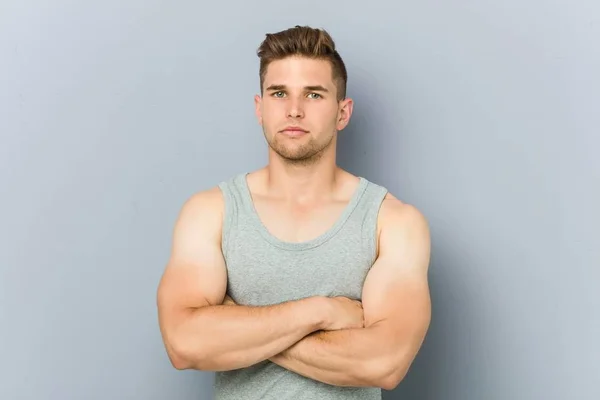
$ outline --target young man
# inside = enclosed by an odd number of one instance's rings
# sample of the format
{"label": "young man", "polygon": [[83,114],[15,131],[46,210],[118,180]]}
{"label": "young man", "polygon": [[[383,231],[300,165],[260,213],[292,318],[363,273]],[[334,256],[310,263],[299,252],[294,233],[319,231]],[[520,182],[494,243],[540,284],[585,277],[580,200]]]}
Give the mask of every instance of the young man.
{"label": "young man", "polygon": [[336,144],[339,132],[348,125],[354,104],[346,95],[347,71],[328,32],[306,27],[297,27],[267,36],[259,49],[261,95],[255,97],[257,117],[269,146],[269,165],[257,171],[240,174],[187,200],[175,225],[171,257],[160,283],[157,296],[160,327],[168,355],[175,368],[216,371],[215,392],[216,399],[254,400],[263,399],[381,399],[381,389],[393,389],[403,379],[422,343],[430,322],[430,302],[427,274],[430,250],[429,228],[421,212],[393,197],[385,188],[343,170],[336,166]]}

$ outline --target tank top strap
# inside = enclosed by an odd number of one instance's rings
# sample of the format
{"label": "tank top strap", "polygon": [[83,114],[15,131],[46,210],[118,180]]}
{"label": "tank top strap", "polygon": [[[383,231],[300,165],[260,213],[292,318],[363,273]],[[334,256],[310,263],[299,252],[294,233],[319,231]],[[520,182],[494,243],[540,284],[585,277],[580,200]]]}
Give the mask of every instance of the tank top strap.
{"label": "tank top strap", "polygon": [[351,218],[361,226],[361,240],[372,261],[375,261],[377,250],[377,232],[379,212],[384,199],[388,193],[388,189],[370,181],[367,181],[366,188],[363,195],[357,205]]}
{"label": "tank top strap", "polygon": [[226,256],[231,240],[231,236],[236,230],[240,226],[246,225],[243,220],[247,218],[245,210],[248,206],[247,202],[250,201],[247,197],[243,187],[242,179],[245,179],[246,173],[236,175],[219,183],[218,186],[222,193],[224,201],[224,213],[222,225],[222,251]]}

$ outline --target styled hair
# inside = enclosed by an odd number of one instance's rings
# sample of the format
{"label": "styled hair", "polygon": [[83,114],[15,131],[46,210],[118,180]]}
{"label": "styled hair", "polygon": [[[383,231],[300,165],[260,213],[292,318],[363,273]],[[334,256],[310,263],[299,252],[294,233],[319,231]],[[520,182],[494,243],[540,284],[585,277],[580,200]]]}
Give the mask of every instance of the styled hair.
{"label": "styled hair", "polygon": [[257,54],[260,60],[260,66],[259,71],[261,92],[262,94],[265,75],[268,66],[271,62],[293,56],[298,56],[327,61],[331,64],[332,70],[332,77],[336,84],[338,102],[346,97],[347,73],[345,65],[335,46],[335,42],[326,30],[297,25],[295,27],[275,33],[267,33],[265,38],[258,48]]}

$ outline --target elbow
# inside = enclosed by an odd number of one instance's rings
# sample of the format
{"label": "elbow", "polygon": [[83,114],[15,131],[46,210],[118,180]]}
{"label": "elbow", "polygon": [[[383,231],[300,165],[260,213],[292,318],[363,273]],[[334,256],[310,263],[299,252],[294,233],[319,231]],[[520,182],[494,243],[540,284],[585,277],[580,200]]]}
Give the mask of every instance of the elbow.
{"label": "elbow", "polygon": [[169,353],[169,357],[172,367],[176,369],[181,371],[184,370],[191,369],[191,364],[184,359],[180,357],[170,354]]}
{"label": "elbow", "polygon": [[193,349],[183,341],[179,340],[172,340],[166,345],[167,354],[170,362],[173,367],[178,370],[187,370],[191,369],[198,370],[207,370],[204,360],[206,358],[201,356],[205,353],[201,350],[203,349],[193,348]]}
{"label": "elbow", "polygon": [[394,390],[402,381],[406,374],[401,370],[395,369],[397,370],[388,371],[385,375],[380,377],[377,383],[377,386],[385,390],[390,391]]}
{"label": "elbow", "polygon": [[175,342],[167,344],[166,348],[168,357],[171,364],[175,369],[180,370],[184,370],[191,369],[193,365],[191,359],[181,345]]}
{"label": "elbow", "polygon": [[182,354],[181,353],[169,352],[168,355],[169,355],[169,359],[173,368],[177,369],[178,370],[183,370],[192,369],[192,364],[189,359],[188,359]]}
{"label": "elbow", "polygon": [[209,351],[207,346],[199,346],[198,343],[192,344],[181,341],[182,342],[173,341],[167,348],[167,353],[172,366],[178,370],[193,370],[211,372],[224,371],[229,370],[230,366],[235,362],[235,358],[226,354],[217,355],[214,351]]}
{"label": "elbow", "polygon": [[406,375],[407,371],[403,363],[396,358],[387,358],[385,359],[379,359],[370,361],[371,367],[365,368],[363,369],[368,375],[367,379],[369,386],[376,387],[389,391],[394,390],[402,381]]}

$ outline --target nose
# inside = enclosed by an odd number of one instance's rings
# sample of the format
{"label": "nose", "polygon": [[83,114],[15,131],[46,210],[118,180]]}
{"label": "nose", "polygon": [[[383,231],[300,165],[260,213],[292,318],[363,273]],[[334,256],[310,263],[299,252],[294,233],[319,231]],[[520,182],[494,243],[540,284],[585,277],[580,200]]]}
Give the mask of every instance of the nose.
{"label": "nose", "polygon": [[288,114],[288,118],[301,118],[304,116],[304,112],[302,102],[301,100],[294,98],[290,98],[288,105],[289,106],[287,114]]}

